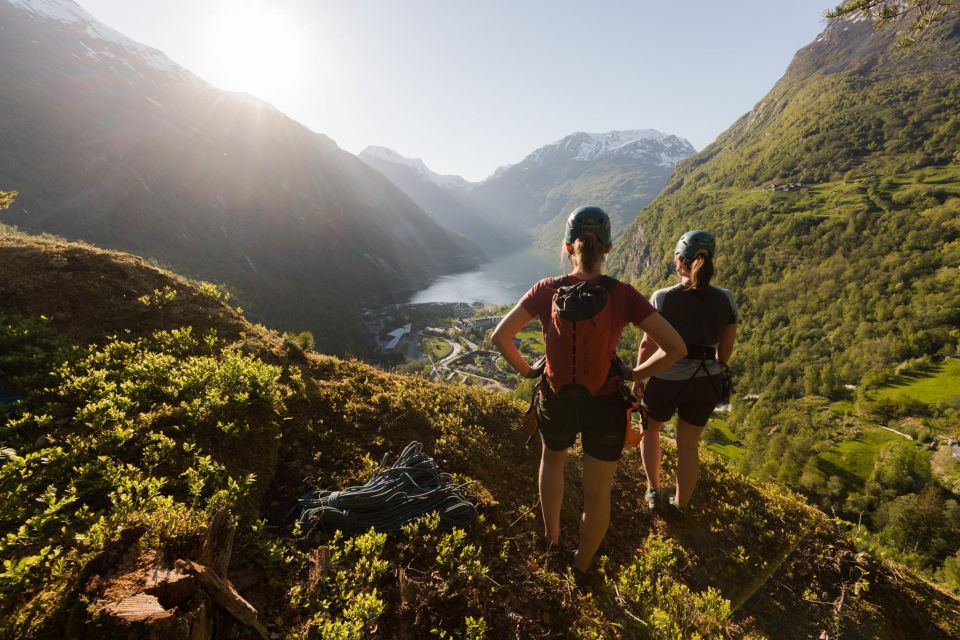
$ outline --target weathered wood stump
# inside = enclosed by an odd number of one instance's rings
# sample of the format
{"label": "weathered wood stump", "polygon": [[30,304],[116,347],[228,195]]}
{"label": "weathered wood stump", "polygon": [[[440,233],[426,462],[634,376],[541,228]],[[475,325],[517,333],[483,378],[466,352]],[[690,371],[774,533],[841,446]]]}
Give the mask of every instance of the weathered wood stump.
{"label": "weathered wood stump", "polygon": [[194,572],[204,590],[214,602],[222,607],[236,619],[240,622],[255,629],[262,638],[268,639],[269,635],[263,623],[259,621],[256,609],[240,596],[229,581],[222,578],[209,568],[194,562],[187,561],[186,565]]}
{"label": "weathered wood stump", "polygon": [[166,620],[174,616],[174,612],[163,607],[156,596],[140,593],[106,605],[101,611],[105,615],[110,616],[127,623],[142,622],[151,624]]}
{"label": "weathered wood stump", "polygon": [[235,528],[231,521],[227,510],[219,510],[211,520],[200,558],[198,563],[209,568],[221,578],[226,579],[232,550]]}
{"label": "weathered wood stump", "polygon": [[191,573],[165,567],[153,551],[137,554],[103,575],[93,575],[88,582],[86,592],[95,599],[96,615],[82,635],[78,633],[72,636],[78,638],[108,637],[135,640],[210,640],[212,627],[205,621],[193,613],[198,609],[203,610],[204,599],[198,589],[196,579]]}
{"label": "weathered wood stump", "polygon": [[139,552],[136,543],[143,534],[143,528],[127,532],[93,563],[85,591],[95,602],[95,616],[88,628],[73,636],[77,638],[107,637],[131,640],[211,640],[220,626],[231,618],[254,629],[265,640],[269,635],[255,608],[242,597],[226,577],[231,555],[235,530],[227,511],[220,511],[211,520],[199,561],[178,560],[173,567],[167,566],[152,552]]}

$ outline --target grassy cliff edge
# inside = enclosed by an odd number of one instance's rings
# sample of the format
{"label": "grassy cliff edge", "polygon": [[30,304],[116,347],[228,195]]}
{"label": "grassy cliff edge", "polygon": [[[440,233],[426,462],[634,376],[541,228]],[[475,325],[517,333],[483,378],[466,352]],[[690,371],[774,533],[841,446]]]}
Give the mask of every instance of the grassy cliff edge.
{"label": "grassy cliff edge", "polygon": [[[291,638],[335,637],[529,637],[546,635],[600,637],[904,638],[958,636],[960,601],[899,566],[856,552],[836,523],[788,491],[738,475],[708,453],[692,515],[680,521],[649,513],[642,508],[642,472],[636,451],[626,455],[615,487],[613,525],[601,551],[600,582],[592,592],[577,591],[556,559],[543,556],[536,505],[536,453],[516,430],[522,408],[511,400],[475,389],[387,373],[359,362],[303,352],[262,327],[251,325],[220,299],[218,291],[148,266],[135,256],[9,233],[0,236],[0,380],[25,398],[0,410],[0,526],[3,566],[0,582],[0,637],[101,637],[110,622],[104,606],[132,592],[133,577],[196,558],[212,512],[229,507],[239,525],[228,576],[272,631]],[[481,520],[465,530],[442,531],[428,518],[396,535],[297,532],[288,514],[300,494],[314,487],[336,488],[364,482],[387,453],[395,456],[410,440],[419,440],[480,506]],[[568,475],[564,541],[572,545],[580,498],[577,468]],[[172,610],[171,618],[189,626],[192,601]],[[234,623],[225,615],[214,619],[213,637],[224,635]],[[136,624],[122,633],[136,638]],[[235,625],[234,634],[253,634]]]}

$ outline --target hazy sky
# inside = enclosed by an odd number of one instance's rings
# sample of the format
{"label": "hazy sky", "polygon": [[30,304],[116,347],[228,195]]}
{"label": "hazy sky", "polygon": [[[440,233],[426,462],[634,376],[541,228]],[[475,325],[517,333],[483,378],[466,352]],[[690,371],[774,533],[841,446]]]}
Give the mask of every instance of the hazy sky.
{"label": "hazy sky", "polygon": [[814,39],[823,26],[822,14],[832,0],[689,0],[685,2],[533,0],[188,0],[78,0],[93,15],[132,38],[156,48],[218,87],[254,93],[314,130],[330,135],[343,148],[356,154],[369,144],[388,146],[407,156],[422,158],[433,170],[482,180],[501,164],[514,163],[536,148],[575,131],[650,128],[682,135],[701,150],[743,113],[749,111],[783,73],[794,52]]}

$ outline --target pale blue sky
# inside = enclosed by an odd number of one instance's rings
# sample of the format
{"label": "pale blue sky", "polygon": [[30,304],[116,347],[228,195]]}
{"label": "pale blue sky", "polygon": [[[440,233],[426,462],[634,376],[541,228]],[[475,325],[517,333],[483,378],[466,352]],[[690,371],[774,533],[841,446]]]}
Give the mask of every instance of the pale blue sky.
{"label": "pale blue sky", "polygon": [[78,0],[88,11],[129,37],[165,51],[171,58],[221,88],[253,92],[309,127],[332,137],[343,148],[356,154],[369,144],[388,146],[407,156],[422,158],[433,170],[482,180],[501,164],[516,162],[536,148],[575,131],[652,128],[686,137],[700,150],[753,106],[783,73],[796,50],[812,41],[824,27],[822,15],[831,0],[689,0],[685,2],[628,1],[418,0]]}

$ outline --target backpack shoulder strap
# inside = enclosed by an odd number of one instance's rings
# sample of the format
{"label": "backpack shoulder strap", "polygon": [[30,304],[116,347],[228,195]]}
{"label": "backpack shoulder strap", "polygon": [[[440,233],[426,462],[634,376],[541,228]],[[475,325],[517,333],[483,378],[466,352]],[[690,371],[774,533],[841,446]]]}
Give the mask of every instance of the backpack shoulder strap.
{"label": "backpack shoulder strap", "polygon": [[568,276],[560,276],[552,279],[550,284],[552,288],[557,289],[568,284]]}
{"label": "backpack shoulder strap", "polygon": [[598,285],[602,287],[609,293],[615,288],[619,281],[611,276],[604,275],[599,278]]}

